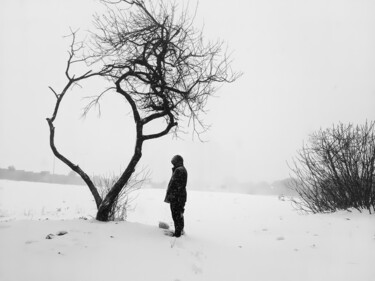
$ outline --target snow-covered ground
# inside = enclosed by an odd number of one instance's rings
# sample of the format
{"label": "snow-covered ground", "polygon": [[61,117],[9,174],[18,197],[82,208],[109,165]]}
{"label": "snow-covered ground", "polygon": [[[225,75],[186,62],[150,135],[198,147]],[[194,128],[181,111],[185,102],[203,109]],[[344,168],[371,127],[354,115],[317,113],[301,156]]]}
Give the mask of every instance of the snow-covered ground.
{"label": "snow-covered ground", "polygon": [[[84,187],[37,183],[19,182],[0,180],[0,280],[5,281],[44,281],[127,280],[164,281],[203,280],[207,281],[252,280],[323,281],[346,280],[375,281],[375,216],[364,213],[352,212],[318,215],[303,215],[296,212],[287,201],[280,201],[277,197],[189,191],[185,217],[186,235],[177,240],[164,235],[157,225],[159,221],[171,222],[168,206],[163,202],[164,190],[142,189],[134,202],[134,210],[128,214],[128,222],[98,222],[92,219],[95,214],[95,207],[88,189]],[[66,235],[46,239],[47,234],[55,234],[60,231],[68,231]]]}

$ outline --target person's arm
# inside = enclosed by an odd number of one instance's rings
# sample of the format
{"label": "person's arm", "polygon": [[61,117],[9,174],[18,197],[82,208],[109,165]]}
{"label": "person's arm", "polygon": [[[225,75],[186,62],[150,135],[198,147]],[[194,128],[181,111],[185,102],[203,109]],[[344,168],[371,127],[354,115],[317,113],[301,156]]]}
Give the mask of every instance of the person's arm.
{"label": "person's arm", "polygon": [[172,201],[177,197],[177,193],[179,192],[180,183],[182,174],[182,172],[180,169],[176,169],[173,174],[169,183],[168,190],[167,189],[166,203],[168,200],[168,202]]}

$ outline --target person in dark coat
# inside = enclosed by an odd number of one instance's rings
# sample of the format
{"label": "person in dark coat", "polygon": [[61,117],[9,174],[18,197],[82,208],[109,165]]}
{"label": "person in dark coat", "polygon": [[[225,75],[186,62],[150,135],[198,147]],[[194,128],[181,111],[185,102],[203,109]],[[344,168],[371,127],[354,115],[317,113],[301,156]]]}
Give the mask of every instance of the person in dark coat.
{"label": "person in dark coat", "polygon": [[171,162],[173,165],[172,172],[172,176],[168,185],[168,186],[164,202],[169,203],[174,223],[175,229],[173,236],[179,237],[183,234],[184,226],[184,217],[185,205],[187,198],[186,186],[187,184],[187,177],[188,175],[183,163],[183,158],[179,155],[177,155],[172,158]]}

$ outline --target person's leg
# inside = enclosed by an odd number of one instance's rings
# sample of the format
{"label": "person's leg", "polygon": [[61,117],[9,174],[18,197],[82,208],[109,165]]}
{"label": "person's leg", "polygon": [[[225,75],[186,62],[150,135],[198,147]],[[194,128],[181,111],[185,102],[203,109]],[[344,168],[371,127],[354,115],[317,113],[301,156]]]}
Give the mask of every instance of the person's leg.
{"label": "person's leg", "polygon": [[179,204],[171,204],[171,209],[173,221],[174,221],[175,231],[174,235],[177,237],[181,236],[182,231],[184,227],[184,219],[183,215],[184,211],[184,207]]}
{"label": "person's leg", "polygon": [[178,221],[178,211],[176,207],[176,204],[170,203],[170,205],[171,213],[174,224],[175,231],[177,229]]}
{"label": "person's leg", "polygon": [[181,223],[181,234],[184,234],[184,212],[185,210],[184,206],[181,206],[180,215],[181,213],[180,217]]}

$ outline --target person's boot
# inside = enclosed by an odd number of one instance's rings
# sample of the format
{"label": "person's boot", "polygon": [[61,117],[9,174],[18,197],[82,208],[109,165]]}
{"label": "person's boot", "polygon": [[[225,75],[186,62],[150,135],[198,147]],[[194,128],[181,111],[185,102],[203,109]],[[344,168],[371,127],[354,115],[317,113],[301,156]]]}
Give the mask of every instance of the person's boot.
{"label": "person's boot", "polygon": [[173,235],[175,237],[180,237],[182,232],[182,231],[178,229],[176,230],[175,231]]}

